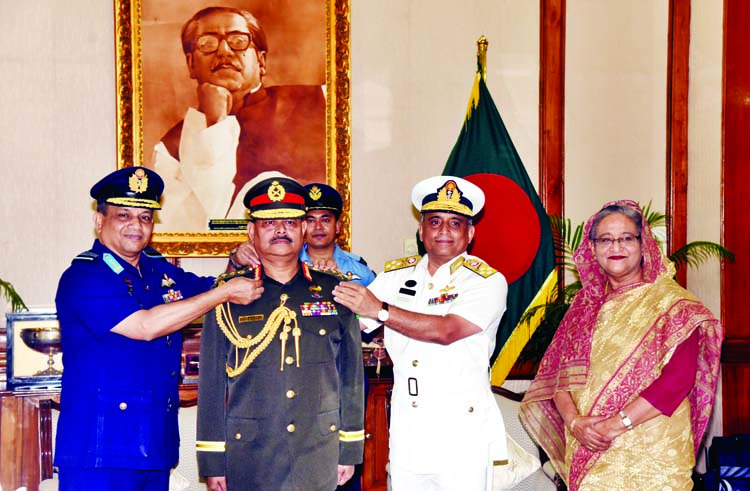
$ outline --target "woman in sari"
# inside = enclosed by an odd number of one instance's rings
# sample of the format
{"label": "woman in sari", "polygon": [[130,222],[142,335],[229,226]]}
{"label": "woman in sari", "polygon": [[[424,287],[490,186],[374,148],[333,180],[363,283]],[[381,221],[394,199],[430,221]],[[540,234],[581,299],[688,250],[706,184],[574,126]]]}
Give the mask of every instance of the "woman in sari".
{"label": "woman in sari", "polygon": [[617,201],[606,205],[587,222],[583,242],[573,255],[583,286],[571,305],[541,363],[539,370],[521,405],[520,416],[527,429],[548,454],[555,470],[563,477],[571,491],[618,490],[692,490],[691,476],[696,456],[712,410],[719,368],[722,326],[701,302],[674,281],[675,267],[662,253],[637,204],[631,201]]}

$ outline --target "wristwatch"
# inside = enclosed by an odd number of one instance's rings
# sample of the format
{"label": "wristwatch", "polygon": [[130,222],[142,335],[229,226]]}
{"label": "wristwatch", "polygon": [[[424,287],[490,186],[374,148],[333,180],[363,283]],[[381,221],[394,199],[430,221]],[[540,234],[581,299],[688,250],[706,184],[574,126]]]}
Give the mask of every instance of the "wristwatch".
{"label": "wristwatch", "polygon": [[237,248],[233,248],[230,252],[228,259],[229,263],[233,269],[237,270],[238,271],[244,268],[243,267],[243,266],[234,261],[233,257],[236,252],[237,252]]}
{"label": "wristwatch", "polygon": [[382,302],[382,305],[381,310],[378,311],[377,316],[378,320],[384,323],[389,319],[389,304],[386,302]]}
{"label": "wristwatch", "polygon": [[623,424],[628,430],[632,430],[633,428],[632,420],[622,411],[621,412],[620,410],[619,415]]}

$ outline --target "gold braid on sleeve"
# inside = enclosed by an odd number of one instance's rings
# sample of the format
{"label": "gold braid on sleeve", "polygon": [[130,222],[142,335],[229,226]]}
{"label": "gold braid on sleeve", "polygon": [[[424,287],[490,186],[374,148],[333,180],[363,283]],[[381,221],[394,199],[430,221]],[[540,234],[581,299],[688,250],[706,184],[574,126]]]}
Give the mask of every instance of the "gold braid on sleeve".
{"label": "gold braid on sleeve", "polygon": [[[290,331],[295,339],[296,356],[297,362],[296,366],[299,367],[300,350],[299,343],[301,332],[297,324],[297,313],[285,306],[288,296],[284,294],[280,296],[281,304],[270,315],[262,330],[256,336],[248,335],[243,337],[239,333],[232,317],[229,304],[221,304],[215,307],[216,318],[219,326],[224,334],[235,347],[235,365],[233,369],[228,363],[226,369],[229,377],[235,377],[243,373],[257,357],[261,353],[269,346],[282,324],[284,324],[280,337],[281,345],[281,370],[283,372],[287,338]],[[242,356],[239,355],[242,349]]]}

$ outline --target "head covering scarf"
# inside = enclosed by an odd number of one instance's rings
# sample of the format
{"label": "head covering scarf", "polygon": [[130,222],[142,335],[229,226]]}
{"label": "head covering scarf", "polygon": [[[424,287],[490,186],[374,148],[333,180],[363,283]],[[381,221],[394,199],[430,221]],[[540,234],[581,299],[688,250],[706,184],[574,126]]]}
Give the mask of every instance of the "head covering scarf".
{"label": "head covering scarf", "polygon": [[[590,236],[595,214],[586,224],[581,245],[574,253],[574,260],[582,282],[582,288],[575,297],[540,364],[539,370],[526,395],[520,409],[520,417],[527,429],[549,456],[557,472],[565,477],[569,473],[562,470],[565,460],[565,432],[564,423],[552,400],[556,392],[573,390],[586,385],[594,330],[601,307],[611,295],[649,283],[669,282],[668,287],[673,291],[677,290],[676,297],[683,315],[662,317],[660,327],[665,333],[655,337],[661,343],[676,332],[685,331],[679,339],[685,339],[697,328],[699,332],[699,350],[698,371],[694,385],[688,395],[695,449],[697,453],[711,413],[700,409],[712,407],[718,375],[722,330],[719,323],[705,306],[674,282],[675,267],[663,254],[647,223],[638,204],[627,199],[606,203],[602,208],[613,205],[623,205],[635,209],[641,217],[642,269],[642,281],[607,292],[607,275],[598,263]],[[661,346],[655,346],[640,364],[642,383],[627,380],[617,388],[616,401],[602,401],[597,407],[601,414],[609,416],[637,397],[646,384],[653,382],[660,374],[655,368],[668,351]],[[589,469],[598,455],[582,447],[572,465],[581,464],[582,468]]]}

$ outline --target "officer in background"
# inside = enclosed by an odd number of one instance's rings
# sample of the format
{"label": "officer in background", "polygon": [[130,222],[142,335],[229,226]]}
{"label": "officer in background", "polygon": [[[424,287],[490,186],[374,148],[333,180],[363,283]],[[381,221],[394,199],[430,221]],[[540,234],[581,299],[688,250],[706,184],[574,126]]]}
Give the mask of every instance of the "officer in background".
{"label": "officer in background", "polygon": [[256,280],[240,278],[210,291],[213,278],[195,276],[171,264],[148,246],[153,232],[155,210],[159,210],[164,183],[154,171],[140,167],[127,167],[107,175],[92,187],[90,195],[98,202],[93,224],[98,236],[90,250],[76,257],[60,279],[56,297],[56,307],[62,335],[63,365],[61,407],[56,439],[55,465],[59,468],[59,490],[129,490],[167,491],[169,472],[177,463],[179,444],[177,412],[179,407],[178,378],[180,367],[182,340],[179,329],[221,302],[249,303],[257,298]]}
{"label": "officer in background", "polygon": [[490,388],[489,360],[494,348],[497,328],[505,307],[507,284],[503,275],[466,251],[475,233],[472,220],[484,205],[484,194],[476,185],[458,177],[438,176],[419,182],[412,191],[412,202],[422,216],[418,231],[428,255],[404,258],[387,263],[384,271],[367,288],[351,283],[341,283],[334,291],[334,299],[358,313],[367,329],[385,324],[385,345],[394,363],[394,385],[391,410],[390,435],[390,475],[394,491],[439,490],[483,490],[492,488],[492,461],[507,459],[503,420]]}
{"label": "officer in background", "polygon": [[244,203],[251,213],[247,231],[260,259],[260,265],[221,276],[217,280],[217,288],[236,276],[260,279],[260,298],[246,307],[228,303],[218,306],[206,315],[201,342],[197,438],[196,443],[200,476],[206,476],[209,488],[216,491],[263,490],[331,491],[351,477],[356,463],[361,463],[364,443],[363,414],[363,369],[359,326],[352,311],[333,302],[332,291],[339,279],[331,274],[318,272],[299,260],[305,229],[305,190],[297,181],[278,175],[261,175],[245,194]]}
{"label": "officer in background", "polygon": [[[305,186],[307,211],[305,218],[307,229],[305,236],[305,243],[300,254],[300,258],[303,262],[316,265],[324,264],[333,266],[353,282],[366,286],[370,284],[375,278],[375,274],[362,257],[343,250],[336,243],[336,239],[341,230],[342,223],[340,219],[343,208],[343,200],[339,192],[331,186],[321,183],[313,183]],[[339,488],[340,491],[357,491],[361,489],[360,485],[362,470],[360,465],[355,468],[355,474],[349,482]],[[364,396],[366,402],[369,389],[369,380],[366,374],[364,380]],[[362,337],[365,342],[371,342],[375,335],[363,333]]]}
{"label": "officer in background", "polygon": [[307,211],[305,218],[307,229],[305,236],[305,243],[300,254],[300,259],[304,262],[311,264],[319,264],[333,261],[340,272],[347,276],[351,275],[352,281],[367,286],[374,280],[375,274],[361,256],[342,250],[336,243],[336,238],[340,232],[342,224],[340,217],[343,207],[343,199],[336,189],[323,183],[313,183],[305,186]]}

